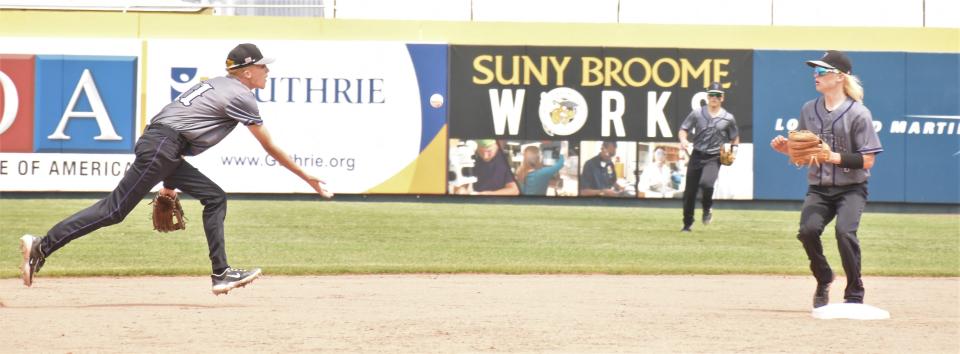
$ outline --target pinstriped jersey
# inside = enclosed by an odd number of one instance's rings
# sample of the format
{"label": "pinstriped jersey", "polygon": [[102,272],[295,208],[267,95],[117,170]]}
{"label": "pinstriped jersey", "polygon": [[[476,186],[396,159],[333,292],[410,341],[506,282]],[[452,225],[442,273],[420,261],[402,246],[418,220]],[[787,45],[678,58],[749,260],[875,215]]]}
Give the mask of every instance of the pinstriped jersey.
{"label": "pinstriped jersey", "polygon": [[162,124],[180,132],[191,146],[185,155],[196,155],[219,143],[240,123],[247,125],[258,125],[262,124],[256,99],[252,91],[236,78],[225,76],[210,79],[199,83],[183,93],[172,102],[167,105],[151,120],[151,124]]}
{"label": "pinstriped jersey", "polygon": [[[832,151],[842,153],[878,154],[883,151],[879,138],[873,126],[871,111],[861,103],[848,98],[833,111],[826,111],[824,99],[821,97],[814,100],[809,101],[802,107],[798,127],[802,130],[809,130],[815,133],[825,142],[830,145]],[[870,176],[870,171],[866,169],[854,169],[844,168],[831,164],[812,165],[808,172],[808,181],[809,185],[828,186],[843,186],[862,183],[866,182]]]}

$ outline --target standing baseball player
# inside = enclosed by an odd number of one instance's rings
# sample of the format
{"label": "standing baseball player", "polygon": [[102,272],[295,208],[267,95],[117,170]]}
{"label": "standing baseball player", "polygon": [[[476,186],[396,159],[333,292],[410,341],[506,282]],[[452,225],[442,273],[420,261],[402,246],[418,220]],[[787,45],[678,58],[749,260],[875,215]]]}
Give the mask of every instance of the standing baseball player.
{"label": "standing baseball player", "polygon": [[274,61],[263,56],[254,44],[240,44],[229,52],[226,62],[227,75],[203,81],[185,92],[165,107],[155,116],[135,145],[135,160],[114,190],[102,200],[53,226],[43,238],[27,235],[22,236],[20,245],[23,258],[21,273],[25,286],[31,286],[34,275],[41,269],[47,257],[73,240],[106,226],[120,223],[154,186],[163,181],[160,194],[175,197],[178,189],[198,199],[204,206],[203,221],[212,267],[212,290],[214,294],[224,294],[257,278],[262,271],[258,268],[248,270],[231,268],[227,261],[224,240],[224,221],[226,214],[226,194],[220,187],[187,162],[182,156],[196,155],[219,143],[240,123],[246,126],[266,151],[282,165],[300,177],[324,198],[334,195],[323,188],[324,182],[306,173],[275,145],[261,119],[255,97],[251,90],[257,88],[263,89],[269,71],[266,65]]}
{"label": "standing baseball player", "polygon": [[702,191],[701,203],[703,208],[702,223],[707,226],[712,220],[712,210],[714,185],[718,176],[720,165],[720,153],[725,143],[731,143],[731,153],[735,155],[739,137],[739,132],[734,115],[726,111],[722,106],[724,99],[724,92],[719,82],[713,82],[708,89],[708,102],[698,110],[692,110],[683,122],[678,133],[681,149],[686,152],[690,143],[688,139],[690,133],[693,133],[693,152],[687,165],[685,189],[683,195],[683,225],[682,232],[690,232],[694,219],[694,213],[696,198],[698,190]]}
{"label": "standing baseball player", "polygon": [[[810,268],[818,283],[813,298],[814,308],[829,304],[829,288],[835,276],[824,255],[820,237],[826,225],[836,218],[835,231],[843,267],[847,280],[844,297],[846,303],[862,303],[865,293],[861,278],[861,253],[857,232],[868,195],[867,182],[877,154],[884,151],[873,125],[871,113],[863,103],[864,91],[859,81],[852,73],[852,64],[848,56],[839,51],[829,51],[820,59],[805,62],[814,69],[813,77],[816,90],[823,95],[804,104],[801,111],[798,129],[811,131],[819,136],[820,140],[830,148],[827,158],[819,163],[810,165],[807,177],[809,186],[801,212],[798,236],[810,261]],[[773,150],[790,155],[788,140],[782,136],[777,136],[770,142]]]}

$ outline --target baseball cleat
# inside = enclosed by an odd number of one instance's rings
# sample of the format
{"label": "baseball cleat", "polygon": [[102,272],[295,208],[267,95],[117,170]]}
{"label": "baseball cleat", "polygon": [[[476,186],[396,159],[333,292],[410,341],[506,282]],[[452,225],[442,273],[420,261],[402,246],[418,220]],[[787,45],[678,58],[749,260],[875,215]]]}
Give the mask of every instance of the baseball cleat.
{"label": "baseball cleat", "polygon": [[239,287],[243,287],[257,278],[261,275],[261,268],[254,268],[248,271],[243,269],[227,268],[222,274],[211,274],[212,284],[212,291],[214,295],[226,294],[231,290]]}
{"label": "baseball cleat", "polygon": [[20,249],[22,253],[23,262],[20,268],[23,282],[25,286],[30,287],[32,283],[33,276],[41,269],[45,262],[45,256],[41,249],[41,239],[31,235],[23,235],[20,240]]}
{"label": "baseball cleat", "polygon": [[813,298],[813,307],[818,308],[829,304],[829,293],[832,282],[822,284],[818,284]]}
{"label": "baseball cleat", "polygon": [[691,232],[691,225],[686,225],[679,231],[684,232]]}
{"label": "baseball cleat", "polygon": [[711,223],[712,219],[712,209],[705,211],[702,217],[702,221],[704,225],[708,225]]}

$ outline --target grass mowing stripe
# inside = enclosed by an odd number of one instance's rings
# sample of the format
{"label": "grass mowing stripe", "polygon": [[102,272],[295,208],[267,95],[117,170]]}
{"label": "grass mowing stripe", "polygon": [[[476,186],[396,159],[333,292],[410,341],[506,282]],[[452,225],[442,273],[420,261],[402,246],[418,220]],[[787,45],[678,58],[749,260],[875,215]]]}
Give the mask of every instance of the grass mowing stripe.
{"label": "grass mowing stripe", "polygon": [[[805,253],[795,237],[800,212],[774,211],[716,210],[712,226],[695,225],[693,234],[679,234],[681,209],[490,204],[330,202],[242,200],[230,201],[226,225],[228,254],[231,265],[240,267],[261,266],[267,274],[473,273],[744,274],[809,274]],[[50,257],[40,276],[208,274],[209,264],[199,202],[188,200],[184,204],[189,221],[187,230],[162,235],[153,231],[147,201],[142,202],[124,222],[80,238]],[[859,233],[864,255],[864,275],[960,276],[960,218],[954,215],[883,214],[866,212]],[[0,277],[16,277],[18,260],[17,239],[24,233],[41,235],[59,220],[95,202],[91,200],[23,199],[0,199],[0,265]],[[825,252],[836,272],[842,271],[831,224],[823,236]]]}

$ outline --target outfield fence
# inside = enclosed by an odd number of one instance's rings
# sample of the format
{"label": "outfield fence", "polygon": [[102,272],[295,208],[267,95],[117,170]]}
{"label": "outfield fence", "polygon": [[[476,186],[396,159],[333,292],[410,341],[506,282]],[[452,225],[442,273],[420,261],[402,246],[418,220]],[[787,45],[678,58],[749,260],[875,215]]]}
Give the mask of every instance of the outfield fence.
{"label": "outfield fence", "polygon": [[[804,196],[806,170],[794,167],[767,146],[771,138],[795,128],[801,104],[817,96],[806,60],[819,58],[824,48],[810,37],[832,36],[848,51],[866,88],[866,101],[885,149],[871,173],[871,201],[960,204],[960,33],[935,29],[866,29],[780,28],[574,24],[493,24],[222,17],[182,14],[65,13],[4,10],[0,38],[0,114],[0,191],[108,191],[131,162],[134,143],[154,113],[204,79],[223,74],[223,55],[239,42],[255,41],[266,54],[277,57],[265,89],[254,90],[267,125],[297,163],[326,180],[335,192],[350,194],[472,194],[489,189],[480,185],[517,183],[513,194],[580,198],[589,174],[583,170],[605,140],[616,142],[617,154],[606,166],[622,188],[617,198],[679,198],[688,157],[678,148],[677,133],[681,120],[705,101],[705,85],[718,80],[727,92],[725,106],[736,117],[741,133],[740,153],[734,166],[723,168],[715,191],[719,199],[758,200],[798,200]],[[266,156],[249,134],[237,131],[213,149],[188,160],[232,193],[310,193],[310,189]],[[492,141],[497,146],[494,163],[508,166],[509,176],[488,182],[475,152]],[[516,178],[525,151],[539,152],[537,174]],[[885,37],[872,43],[857,40],[871,34]],[[726,38],[711,42],[703,40],[705,32]]]}

